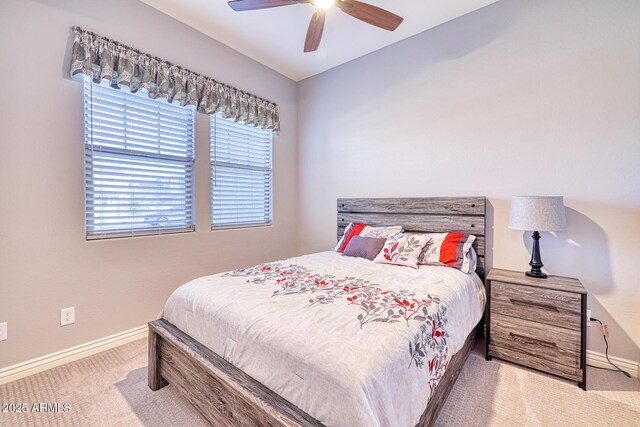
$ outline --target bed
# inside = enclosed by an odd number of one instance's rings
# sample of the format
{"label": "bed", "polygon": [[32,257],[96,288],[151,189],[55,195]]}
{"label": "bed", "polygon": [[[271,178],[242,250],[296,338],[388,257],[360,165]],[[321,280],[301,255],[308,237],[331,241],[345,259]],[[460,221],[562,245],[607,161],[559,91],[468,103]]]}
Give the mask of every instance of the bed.
{"label": "bed", "polygon": [[217,426],[309,426],[332,425],[365,426],[427,426],[435,420],[472,346],[484,307],[484,262],[485,198],[338,199],[338,238],[350,222],[364,222],[371,225],[400,224],[406,231],[425,232],[462,231],[477,235],[475,247],[478,258],[476,273],[466,274],[448,267],[423,266],[418,269],[378,264],[328,251],[200,278],[179,287],[167,301],[161,318],[149,324],[149,388],[156,390],[169,383],[175,386],[208,421]]}

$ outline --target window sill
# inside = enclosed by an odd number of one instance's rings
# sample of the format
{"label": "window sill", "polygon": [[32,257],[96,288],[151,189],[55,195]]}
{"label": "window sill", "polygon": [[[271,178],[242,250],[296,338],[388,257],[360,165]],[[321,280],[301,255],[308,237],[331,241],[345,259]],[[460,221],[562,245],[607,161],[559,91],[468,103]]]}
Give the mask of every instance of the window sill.
{"label": "window sill", "polygon": [[130,238],[145,237],[156,236],[171,235],[191,233],[195,233],[195,227],[188,229],[154,230],[135,232],[124,232],[104,234],[86,235],[86,241],[90,242],[92,241],[109,240]]}
{"label": "window sill", "polygon": [[225,226],[211,226],[211,232],[220,231],[239,230],[244,229],[261,228],[265,228],[272,227],[274,223],[270,222],[272,223],[258,224],[235,225]]}

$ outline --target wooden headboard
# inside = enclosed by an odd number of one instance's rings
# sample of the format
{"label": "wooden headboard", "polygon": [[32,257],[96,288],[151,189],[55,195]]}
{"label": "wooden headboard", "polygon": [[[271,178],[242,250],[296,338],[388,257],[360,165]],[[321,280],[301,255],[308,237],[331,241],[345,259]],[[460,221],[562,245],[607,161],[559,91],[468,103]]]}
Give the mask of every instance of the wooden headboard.
{"label": "wooden headboard", "polygon": [[439,197],[435,198],[342,198],[337,200],[337,235],[339,240],[347,225],[352,222],[366,223],[373,226],[402,225],[405,231],[414,232],[441,232],[458,231],[473,234],[477,237],[474,246],[478,259],[476,272],[484,281],[485,271],[485,239],[486,217],[486,197]]}

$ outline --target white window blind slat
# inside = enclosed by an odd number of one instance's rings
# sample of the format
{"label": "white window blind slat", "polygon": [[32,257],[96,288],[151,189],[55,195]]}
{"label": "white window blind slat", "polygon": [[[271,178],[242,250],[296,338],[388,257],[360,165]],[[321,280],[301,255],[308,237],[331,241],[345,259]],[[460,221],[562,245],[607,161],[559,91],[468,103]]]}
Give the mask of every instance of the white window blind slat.
{"label": "white window blind slat", "polygon": [[267,225],[272,223],[272,132],[222,118],[221,114],[211,115],[211,217],[212,229]]}
{"label": "white window blind slat", "polygon": [[159,99],[150,99],[144,94],[136,94],[93,83],[90,79],[85,79],[84,93],[85,132],[85,218],[87,239],[95,239],[193,231],[195,227],[194,208],[194,111],[192,107],[181,107]]}

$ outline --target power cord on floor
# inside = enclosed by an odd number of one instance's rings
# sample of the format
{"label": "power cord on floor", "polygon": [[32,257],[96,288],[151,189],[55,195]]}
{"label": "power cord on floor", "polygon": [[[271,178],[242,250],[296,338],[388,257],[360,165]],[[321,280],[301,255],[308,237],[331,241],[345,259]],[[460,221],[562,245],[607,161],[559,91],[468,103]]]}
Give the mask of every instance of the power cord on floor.
{"label": "power cord on floor", "polygon": [[587,365],[590,367],[607,370],[619,372],[623,373],[626,377],[630,378],[631,376],[629,373],[623,370],[616,365],[609,359],[608,352],[609,346],[607,338],[608,328],[598,319],[591,317],[589,321],[594,321],[598,322],[601,326],[603,336],[605,343],[605,355],[607,360],[615,369],[604,368],[598,367],[591,365]]}

